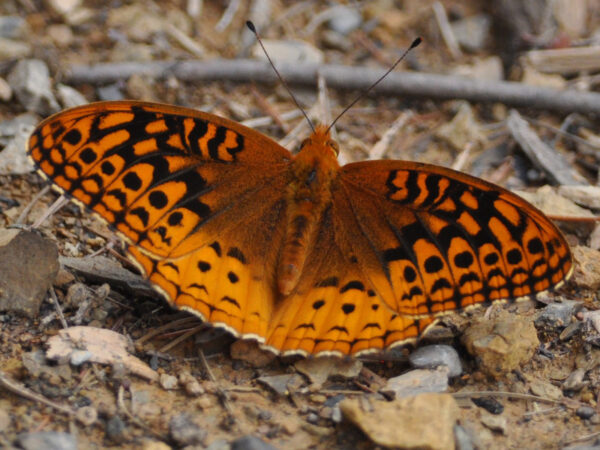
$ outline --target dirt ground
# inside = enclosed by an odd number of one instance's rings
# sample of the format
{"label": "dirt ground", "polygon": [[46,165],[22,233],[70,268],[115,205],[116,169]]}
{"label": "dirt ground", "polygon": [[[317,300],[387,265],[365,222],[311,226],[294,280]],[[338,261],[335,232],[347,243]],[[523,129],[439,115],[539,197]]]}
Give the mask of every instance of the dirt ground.
{"label": "dirt ground", "polygon": [[[534,50],[588,49],[600,44],[600,5],[587,1],[405,1],[377,0],[365,2],[274,1],[231,2],[169,1],[6,0],[0,4],[0,99],[8,86],[8,97],[0,100],[0,125],[27,112],[39,120],[68,105],[74,94],[60,95],[61,84],[75,89],[88,100],[135,99],[188,106],[246,123],[294,150],[310,129],[281,84],[244,81],[243,69],[212,80],[148,75],[154,61],[262,58],[243,22],[254,19],[274,60],[362,68],[388,68],[418,35],[424,40],[396,69],[449,76],[468,75],[496,86],[503,81],[515,81],[528,96],[527,86],[593,92],[598,85],[597,53],[548,55]],[[373,438],[340,415],[339,402],[345,398],[375,397],[389,379],[410,371],[407,348],[364,360],[358,374],[332,377],[320,384],[297,368],[298,358],[268,358],[182,312],[171,310],[161,298],[146,288],[103,278],[63,265],[52,285],[68,324],[105,328],[129,337],[133,354],[159,374],[159,381],[135,375],[121,364],[58,364],[45,359],[48,341],[64,327],[49,294],[34,317],[0,310],[0,446],[31,448],[18,438],[22,433],[63,432],[77,439],[78,448],[308,448],[376,448]],[[553,199],[545,211],[557,216],[574,215],[578,218],[557,222],[575,252],[575,276],[556,293],[547,294],[545,303],[577,301],[566,321],[550,315],[546,321],[538,319],[549,306],[531,301],[507,307],[511,315],[533,322],[539,343],[528,360],[494,378],[467,349],[462,334],[482,311],[445,319],[418,345],[445,344],[457,349],[464,371],[448,381],[458,405],[458,448],[573,448],[600,445],[600,339],[600,321],[595,315],[600,277],[600,235],[596,224]],[[583,184],[597,185],[600,161],[598,121],[592,107],[548,106],[547,99],[503,99],[491,87],[488,98],[449,93],[426,78],[424,91],[365,96],[337,122],[337,138],[344,163],[376,157],[412,160],[456,168],[513,190],[533,192],[543,185],[563,185],[559,175],[530,155],[506,123],[514,107],[540,137]],[[76,258],[101,253],[132,272],[119,243],[106,225],[70,203],[43,223],[38,233],[56,243],[62,256]],[[10,173],[0,162],[0,227],[13,226],[46,184],[36,173]],[[47,64],[58,104],[35,109],[9,90],[17,82],[9,76],[19,62],[34,58]],[[329,117],[336,117],[358,94],[351,78],[346,87],[322,89],[315,83],[290,85],[301,105],[318,119],[329,104]],[[33,224],[58,196],[46,191],[23,220]],[[600,209],[596,192],[576,201],[590,217]],[[278,376],[286,376],[283,393],[266,386]],[[91,425],[71,411],[82,410],[98,417]],[[105,77],[94,64],[118,62]],[[253,447],[238,438],[250,435],[260,439]],[[534,200],[544,210],[544,193]],[[0,156],[10,141],[0,140]],[[136,63],[133,75],[124,63]],[[62,411],[39,399],[66,407]]]}

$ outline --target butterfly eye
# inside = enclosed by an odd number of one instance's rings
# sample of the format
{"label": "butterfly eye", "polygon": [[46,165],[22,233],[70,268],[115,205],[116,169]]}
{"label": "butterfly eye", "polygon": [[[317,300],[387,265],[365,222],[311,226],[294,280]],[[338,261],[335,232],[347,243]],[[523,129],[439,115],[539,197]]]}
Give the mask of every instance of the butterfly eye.
{"label": "butterfly eye", "polygon": [[337,142],[333,140],[331,140],[327,142],[327,145],[333,149],[335,153],[336,157],[339,153],[339,146]]}
{"label": "butterfly eye", "polygon": [[311,141],[309,140],[311,139],[307,138],[305,139],[300,143],[299,150],[301,150]]}

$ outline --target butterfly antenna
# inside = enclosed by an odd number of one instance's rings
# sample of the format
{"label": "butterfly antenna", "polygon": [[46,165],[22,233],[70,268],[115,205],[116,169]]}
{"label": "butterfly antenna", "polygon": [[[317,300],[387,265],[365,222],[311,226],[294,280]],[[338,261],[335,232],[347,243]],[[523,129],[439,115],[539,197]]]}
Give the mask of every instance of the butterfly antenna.
{"label": "butterfly antenna", "polygon": [[335,119],[328,128],[327,131],[330,131],[339,119],[361,99],[364,97],[386,77],[389,73],[393,71],[396,67],[406,56],[410,51],[418,46],[422,41],[421,37],[417,37],[412,43],[388,70],[365,90],[356,97]]}
{"label": "butterfly antenna", "polygon": [[303,108],[301,106],[286,82],[277,69],[264,46],[262,41],[252,21],[247,21],[246,25],[255,36],[262,49],[275,73],[282,84],[289,94],[296,105],[300,110],[306,119],[310,126],[313,132],[315,132],[315,128],[314,125]]}

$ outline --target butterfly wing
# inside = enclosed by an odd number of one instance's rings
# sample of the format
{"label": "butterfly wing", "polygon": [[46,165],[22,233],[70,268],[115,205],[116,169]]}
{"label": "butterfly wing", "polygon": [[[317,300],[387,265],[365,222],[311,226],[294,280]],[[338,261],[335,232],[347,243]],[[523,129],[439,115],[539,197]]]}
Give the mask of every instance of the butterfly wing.
{"label": "butterfly wing", "polygon": [[302,353],[329,352],[351,354],[397,345],[417,337],[441,315],[476,305],[531,296],[561,284],[572,271],[571,255],[567,244],[557,228],[537,209],[509,191],[455,171],[429,165],[397,161],[373,161],[346,165],[342,168],[341,179],[333,193],[333,203],[326,212],[319,239],[308,261],[298,289],[284,304],[278,305],[268,340],[276,347]]}
{"label": "butterfly wing", "polygon": [[30,139],[29,152],[38,169],[62,191],[106,220],[128,243],[130,253],[157,288],[174,304],[231,329],[238,334],[254,335],[260,339],[265,335],[274,300],[273,282],[277,243],[284,230],[279,229],[285,221],[279,217],[286,210],[280,195],[289,181],[290,152],[259,133],[223,118],[189,109],[141,102],[106,102],[87,105],[62,112],[42,122]]}
{"label": "butterfly wing", "polygon": [[473,305],[531,296],[560,284],[571,273],[572,265],[569,247],[559,231],[545,215],[524,200],[506,190],[465,174],[435,166],[397,161],[375,161],[348,165],[343,168],[343,188],[350,211],[345,210],[339,217],[344,223],[352,221],[352,226],[340,230],[340,237],[359,258],[359,263],[387,304],[398,313],[416,316],[444,313]]}

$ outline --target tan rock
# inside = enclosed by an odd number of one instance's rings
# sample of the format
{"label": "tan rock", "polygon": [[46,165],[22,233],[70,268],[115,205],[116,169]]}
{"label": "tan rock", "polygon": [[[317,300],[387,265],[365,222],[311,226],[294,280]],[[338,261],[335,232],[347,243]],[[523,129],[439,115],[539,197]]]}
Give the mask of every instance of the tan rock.
{"label": "tan rock", "polygon": [[479,368],[485,373],[494,377],[500,377],[524,364],[532,358],[539,343],[536,331],[533,322],[533,317],[524,317],[501,310],[496,317],[488,319],[482,317],[466,329],[462,337],[462,341],[469,353],[475,357],[479,363]]}
{"label": "tan rock", "polygon": [[419,449],[442,449],[446,450],[455,448],[453,429],[459,413],[459,408],[452,396],[448,394],[424,393],[413,397],[400,399],[390,402],[379,400],[368,401],[364,398],[352,399],[346,399],[340,402],[340,408],[344,417],[360,428],[374,443],[388,448]]}

